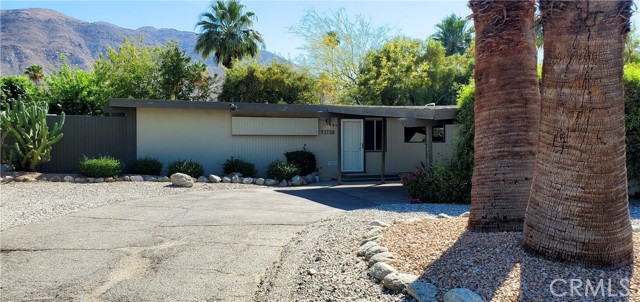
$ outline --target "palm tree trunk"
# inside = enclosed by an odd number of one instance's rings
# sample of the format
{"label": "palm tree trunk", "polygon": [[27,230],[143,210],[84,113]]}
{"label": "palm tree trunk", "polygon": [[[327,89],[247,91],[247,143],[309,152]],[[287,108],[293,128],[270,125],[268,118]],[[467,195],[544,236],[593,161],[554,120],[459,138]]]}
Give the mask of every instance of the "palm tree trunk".
{"label": "palm tree trunk", "polygon": [[629,24],[631,1],[541,1],[540,6],[543,24],[544,42],[543,86],[539,143],[534,177],[524,230],[524,244],[528,251],[553,259],[576,261],[595,266],[613,266],[625,264],[633,260],[632,232],[629,215],[625,158],[625,133],[622,73],[623,69],[623,51]]}
{"label": "palm tree trunk", "polygon": [[472,10],[476,32],[475,66],[475,115],[474,168],[472,181],[471,210],[468,226],[471,231],[518,231],[522,229],[533,173],[539,116],[540,96],[537,73],[537,53],[533,28],[535,4],[533,0],[519,1],[479,1],[473,0],[468,3]]}

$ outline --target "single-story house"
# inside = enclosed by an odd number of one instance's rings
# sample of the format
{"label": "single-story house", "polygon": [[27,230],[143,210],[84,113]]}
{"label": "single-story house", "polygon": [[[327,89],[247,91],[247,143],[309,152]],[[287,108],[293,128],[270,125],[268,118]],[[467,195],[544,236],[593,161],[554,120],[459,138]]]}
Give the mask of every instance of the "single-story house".
{"label": "single-story house", "polygon": [[111,99],[109,111],[133,117],[135,121],[135,151],[138,157],[151,156],[159,159],[166,165],[175,159],[191,159],[203,164],[206,173],[222,174],[222,164],[232,156],[255,163],[259,175],[264,175],[269,162],[278,159],[284,160],[284,152],[306,149],[316,155],[320,179],[342,181],[359,179],[374,180],[396,179],[400,173],[411,171],[422,162],[447,161],[452,157],[457,134],[454,122],[456,106],[412,106],[408,107],[321,105],[292,105],[249,103],[203,102],[152,100]]}

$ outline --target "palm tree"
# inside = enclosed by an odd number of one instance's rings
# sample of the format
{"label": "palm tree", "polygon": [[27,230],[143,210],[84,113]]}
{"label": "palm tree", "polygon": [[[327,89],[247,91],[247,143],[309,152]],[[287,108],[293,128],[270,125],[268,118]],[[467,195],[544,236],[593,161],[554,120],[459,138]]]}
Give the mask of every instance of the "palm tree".
{"label": "palm tree", "polygon": [[538,151],[529,204],[526,213],[523,240],[527,250],[551,259],[575,261],[594,266],[617,266],[633,261],[632,231],[629,214],[625,160],[625,134],[622,74],[623,70],[623,52],[629,27],[631,0],[604,1],[555,1],[545,0],[540,2],[544,36],[543,87]]}
{"label": "palm tree", "polygon": [[44,78],[43,67],[39,65],[32,65],[28,67],[27,66],[25,73],[31,81],[32,81],[37,85]]}
{"label": "palm tree", "polygon": [[455,53],[462,55],[470,45],[473,39],[474,29],[468,26],[468,20],[465,19],[454,14],[451,15],[442,20],[439,24],[436,25],[436,33],[431,37],[435,40],[441,42],[446,49],[446,56],[457,54]]}
{"label": "palm tree", "polygon": [[232,68],[234,60],[240,60],[246,56],[253,57],[259,52],[259,48],[265,44],[262,35],[258,32],[252,29],[253,23],[257,16],[252,12],[244,12],[245,6],[241,4],[236,0],[225,1],[219,0],[211,4],[211,11],[200,14],[200,19],[196,26],[201,28],[198,36],[195,48],[195,52],[201,54],[205,60],[213,53],[217,63],[221,64],[227,68]]}
{"label": "palm tree", "polygon": [[471,210],[468,226],[471,231],[518,231],[522,229],[533,173],[539,115],[540,96],[537,73],[535,34],[533,29],[535,0],[515,1],[510,0],[496,1],[472,0],[468,3],[472,11],[476,31],[475,58],[475,101],[474,105],[475,117],[474,168],[472,177]]}

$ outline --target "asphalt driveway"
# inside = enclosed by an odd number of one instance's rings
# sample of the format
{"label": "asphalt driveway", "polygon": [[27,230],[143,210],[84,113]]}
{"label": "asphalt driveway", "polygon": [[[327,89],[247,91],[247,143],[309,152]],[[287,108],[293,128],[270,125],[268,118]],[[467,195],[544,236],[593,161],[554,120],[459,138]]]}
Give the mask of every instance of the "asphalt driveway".
{"label": "asphalt driveway", "polygon": [[251,189],[208,192],[202,191],[121,202],[38,223],[6,229],[0,233],[0,294],[2,301],[24,300],[145,301],[171,300],[249,301],[267,267],[277,260],[282,249],[305,225],[342,211],[368,207],[381,203],[402,201],[405,197],[398,186],[370,187],[351,186],[336,188],[313,187],[301,189]]}

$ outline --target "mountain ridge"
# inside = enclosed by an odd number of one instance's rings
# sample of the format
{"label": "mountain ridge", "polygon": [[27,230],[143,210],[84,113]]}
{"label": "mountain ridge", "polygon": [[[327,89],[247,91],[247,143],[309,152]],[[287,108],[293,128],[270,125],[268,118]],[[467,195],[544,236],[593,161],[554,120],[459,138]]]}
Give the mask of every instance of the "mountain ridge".
{"label": "mountain ridge", "polygon": [[[142,40],[142,45],[155,46],[163,45],[172,40],[176,41],[180,49],[193,59],[207,64],[211,73],[224,73],[222,69],[216,65],[213,58],[204,61],[194,50],[197,37],[196,33],[168,28],[157,28],[150,26],[144,26],[137,29],[124,28],[104,21],[88,22],[65,15],[55,10],[39,8],[0,10],[0,75],[16,75],[23,74],[27,67],[33,65],[42,65],[46,74],[50,74],[61,67],[60,54],[64,55],[68,64],[85,70],[91,70],[94,62],[101,54],[105,54],[108,47],[116,47],[122,44],[123,38]],[[286,60],[268,51],[262,51],[260,55],[260,63],[273,60],[286,61]]]}

